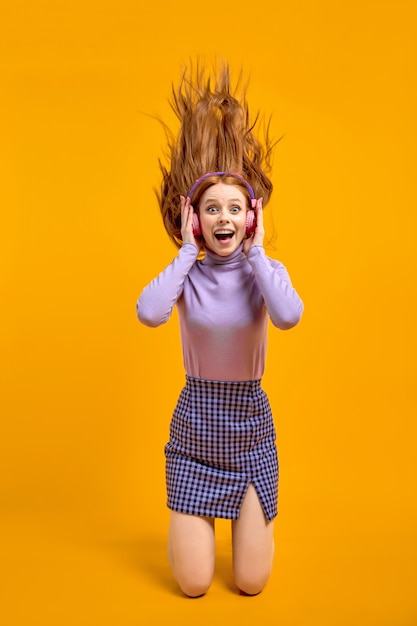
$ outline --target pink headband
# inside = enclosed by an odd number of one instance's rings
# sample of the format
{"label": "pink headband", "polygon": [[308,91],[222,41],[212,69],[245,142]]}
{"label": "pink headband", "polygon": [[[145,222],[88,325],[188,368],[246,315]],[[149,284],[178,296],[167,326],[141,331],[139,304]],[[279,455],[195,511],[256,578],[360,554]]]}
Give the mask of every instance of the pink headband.
{"label": "pink headband", "polygon": [[189,199],[190,197],[191,199],[196,189],[202,181],[209,177],[217,175],[230,175],[235,177],[239,179],[245,185],[249,192],[251,199],[254,200],[255,196],[253,189],[249,183],[240,175],[232,172],[217,171],[215,172],[210,172],[198,178],[194,184],[191,188],[188,194]]}

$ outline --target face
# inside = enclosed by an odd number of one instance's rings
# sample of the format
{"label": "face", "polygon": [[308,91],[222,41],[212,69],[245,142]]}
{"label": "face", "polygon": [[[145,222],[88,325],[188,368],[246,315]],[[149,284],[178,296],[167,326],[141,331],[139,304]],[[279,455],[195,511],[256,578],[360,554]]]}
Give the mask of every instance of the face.
{"label": "face", "polygon": [[240,245],[245,237],[246,229],[246,215],[248,208],[247,198],[239,187],[222,183],[218,183],[208,188],[202,195],[199,206],[199,218],[202,234],[207,248],[221,256],[227,256],[233,253]]}

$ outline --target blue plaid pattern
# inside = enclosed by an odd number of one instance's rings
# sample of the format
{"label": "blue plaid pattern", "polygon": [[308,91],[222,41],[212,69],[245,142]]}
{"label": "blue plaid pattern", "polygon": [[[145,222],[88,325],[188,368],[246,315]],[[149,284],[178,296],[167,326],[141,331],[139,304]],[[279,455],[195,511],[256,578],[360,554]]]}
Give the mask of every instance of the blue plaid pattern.
{"label": "blue plaid pattern", "polygon": [[267,520],[272,520],[277,514],[278,486],[278,459],[275,441],[276,435],[269,402],[259,380],[239,382],[208,381],[187,376],[171,421],[170,430],[170,440],[165,447],[168,507],[175,511],[195,515],[231,519],[238,519],[242,502],[249,484],[253,482]]}

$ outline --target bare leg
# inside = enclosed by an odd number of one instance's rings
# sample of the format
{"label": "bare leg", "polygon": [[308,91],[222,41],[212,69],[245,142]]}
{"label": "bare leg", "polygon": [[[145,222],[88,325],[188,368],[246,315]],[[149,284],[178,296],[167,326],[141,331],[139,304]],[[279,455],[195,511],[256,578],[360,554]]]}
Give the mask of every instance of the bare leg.
{"label": "bare leg", "polygon": [[274,523],[266,519],[254,486],[250,484],[242,505],[239,519],[232,522],[233,566],[236,586],[243,592],[249,595],[254,595],[262,591],[271,573],[274,551]]}
{"label": "bare leg", "polygon": [[203,595],[210,587],[214,573],[215,555],[214,518],[189,515],[171,511],[171,515],[168,540],[168,555],[173,573],[182,591],[190,597],[197,597]]}

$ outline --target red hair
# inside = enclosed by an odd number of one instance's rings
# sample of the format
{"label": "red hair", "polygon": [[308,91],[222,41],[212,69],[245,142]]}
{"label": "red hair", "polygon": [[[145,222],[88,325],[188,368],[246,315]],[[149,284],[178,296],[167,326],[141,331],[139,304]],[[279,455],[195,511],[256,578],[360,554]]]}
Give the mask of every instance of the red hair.
{"label": "red hair", "polygon": [[[180,195],[186,196],[198,178],[209,172],[235,172],[244,178],[253,189],[256,197],[262,197],[264,206],[268,203],[272,190],[272,183],[268,176],[271,169],[271,158],[274,145],[269,136],[269,124],[265,126],[263,142],[256,136],[254,130],[259,118],[250,119],[245,87],[237,96],[238,81],[234,91],[231,86],[230,67],[224,63],[214,75],[213,88],[211,78],[197,65],[185,69],[178,86],[173,88],[171,105],[180,122],[180,128],[176,137],[167,129],[169,166],[165,167],[160,160],[162,183],[157,195],[165,229],[177,246],[181,246],[181,214]],[[204,180],[198,187],[194,196],[196,204],[204,191],[211,185],[222,182],[239,186],[249,199],[248,189],[238,178],[227,175],[217,175]]]}

